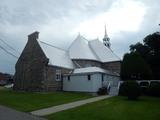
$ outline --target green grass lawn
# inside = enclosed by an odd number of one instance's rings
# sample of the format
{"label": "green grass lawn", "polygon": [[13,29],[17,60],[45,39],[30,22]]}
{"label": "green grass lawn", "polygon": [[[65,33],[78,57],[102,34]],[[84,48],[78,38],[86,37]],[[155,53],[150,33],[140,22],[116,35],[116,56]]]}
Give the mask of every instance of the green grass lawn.
{"label": "green grass lawn", "polygon": [[60,112],[47,116],[45,117],[48,118],[50,120],[160,120],[160,98],[146,97],[142,97],[137,101],[128,101],[127,98],[118,96],[116,97],[114,97],[104,100],[89,104],[83,106],[68,110]]}
{"label": "green grass lawn", "polygon": [[92,97],[91,95],[83,93],[75,93],[63,92],[45,93],[32,93],[20,92],[16,92],[12,90],[1,89],[0,92],[0,104],[3,105],[16,109],[22,111],[28,112],[39,109],[51,106],[57,105],[74,101],[88,98]]}

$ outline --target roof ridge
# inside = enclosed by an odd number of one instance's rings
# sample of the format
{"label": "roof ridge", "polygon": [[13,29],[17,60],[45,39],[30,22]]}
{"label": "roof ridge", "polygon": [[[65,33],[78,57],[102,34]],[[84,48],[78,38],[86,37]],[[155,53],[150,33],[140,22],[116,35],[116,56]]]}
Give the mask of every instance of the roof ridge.
{"label": "roof ridge", "polygon": [[108,49],[119,59],[121,60],[121,58],[116,54],[114,52],[111,48],[106,48]]}
{"label": "roof ridge", "polygon": [[74,44],[77,39],[77,38],[81,37],[87,41],[88,42],[89,42],[86,38],[79,34],[78,35],[75,39],[74,39],[70,45],[67,50],[68,51],[73,44]]}
{"label": "roof ridge", "polygon": [[[89,40],[84,37],[80,35],[77,36],[77,37],[72,43],[68,49],[70,57],[72,58],[76,57],[75,58],[81,59],[79,58],[84,59],[85,59],[89,60],[90,57],[90,60],[93,60],[100,62],[100,61],[96,54],[94,53],[89,44]],[[73,51],[77,49],[76,46],[78,46],[78,48],[82,48],[84,52],[84,53],[80,52],[79,51],[80,55],[78,55],[74,52]],[[74,57],[72,57],[73,54]],[[87,51],[84,51],[85,50]]]}
{"label": "roof ridge", "polygon": [[[113,49],[110,49],[105,46],[104,45],[103,43],[102,44],[100,40],[93,40],[89,42],[89,44],[94,53],[98,56],[99,60],[103,63],[105,62],[109,62],[110,60],[109,59],[111,58],[114,58],[113,62],[114,60],[115,62],[115,58],[117,61],[121,61],[121,59],[111,50]],[[102,47],[104,51],[100,50],[102,52],[108,51],[108,54],[106,54],[106,56],[103,57],[102,53],[101,55],[99,51],[98,53],[95,49],[96,49],[95,45],[97,44],[99,47],[99,45],[103,45],[103,46],[100,47]],[[111,55],[110,56],[110,58],[108,56],[107,55]],[[105,60],[103,59],[107,59],[109,60]]]}
{"label": "roof ridge", "polygon": [[115,56],[121,60],[121,58],[111,50],[111,51]]}
{"label": "roof ridge", "polygon": [[88,42],[90,41],[84,37],[85,36],[80,35],[82,38]]}
{"label": "roof ridge", "polygon": [[90,44],[91,40],[90,42],[89,40],[88,45],[94,55],[98,60],[100,62],[101,62],[100,58],[98,56],[94,51]]}

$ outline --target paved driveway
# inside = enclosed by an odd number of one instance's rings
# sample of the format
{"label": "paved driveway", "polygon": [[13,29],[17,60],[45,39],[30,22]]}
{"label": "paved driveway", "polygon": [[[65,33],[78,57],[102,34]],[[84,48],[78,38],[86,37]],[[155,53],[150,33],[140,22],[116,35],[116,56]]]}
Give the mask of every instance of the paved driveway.
{"label": "paved driveway", "polygon": [[13,109],[6,107],[0,105],[0,120],[46,120],[46,119],[34,116],[33,115],[22,112],[17,111]]}

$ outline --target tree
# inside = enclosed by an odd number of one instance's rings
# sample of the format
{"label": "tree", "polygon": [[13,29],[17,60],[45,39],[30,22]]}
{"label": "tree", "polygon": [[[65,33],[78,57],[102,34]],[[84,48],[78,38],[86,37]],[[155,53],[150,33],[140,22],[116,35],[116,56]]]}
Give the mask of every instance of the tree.
{"label": "tree", "polygon": [[147,46],[150,50],[150,51],[152,54],[153,56],[153,54],[156,55],[160,53],[160,33],[158,32],[151,34],[145,37],[143,41],[145,46]]}
{"label": "tree", "polygon": [[148,46],[142,44],[142,43],[139,42],[134,45],[130,45],[130,51],[133,52],[138,52],[144,59],[148,57],[148,54],[149,50]]}
{"label": "tree", "polygon": [[[134,79],[131,77],[133,73],[134,75],[135,73],[135,71],[144,70],[146,72],[144,76],[144,73],[143,75],[141,74],[142,77],[140,78],[147,79],[151,79],[149,78],[156,79],[160,79],[160,45],[160,34],[159,32],[155,32],[155,33],[149,35],[144,38],[143,43],[141,43],[139,42],[133,45],[130,45],[130,53],[128,53],[128,55],[125,55],[122,64],[122,72],[121,74],[123,79],[130,79],[128,78]],[[136,63],[137,64],[135,65],[139,64],[136,69],[134,70],[133,69],[134,66],[131,65],[135,64],[135,61],[141,61],[141,63]],[[124,74],[128,72],[132,72],[132,73],[128,73],[128,75],[126,75]],[[150,78],[151,72],[152,70],[152,75]],[[129,63],[124,62],[126,61],[129,61]],[[139,54],[138,56],[136,55]],[[125,60],[128,59],[130,60]],[[131,56],[129,57],[127,56]],[[140,57],[141,55],[141,59]],[[132,56],[132,59],[131,57]],[[134,64],[133,62],[134,61]],[[127,70],[124,70],[125,69]],[[137,77],[136,78],[137,80]]]}
{"label": "tree", "polygon": [[144,60],[138,52],[133,52],[125,54],[122,62],[121,69],[121,78],[124,80],[134,80],[149,79],[151,78],[151,74],[152,74],[151,70],[149,66]]}
{"label": "tree", "polygon": [[145,37],[143,41],[145,46],[147,46],[149,50],[148,53],[148,58],[147,56],[146,60],[150,65],[153,72],[153,79],[160,79],[160,68],[159,70],[160,66],[160,34],[159,32],[155,32],[157,33],[154,33]]}

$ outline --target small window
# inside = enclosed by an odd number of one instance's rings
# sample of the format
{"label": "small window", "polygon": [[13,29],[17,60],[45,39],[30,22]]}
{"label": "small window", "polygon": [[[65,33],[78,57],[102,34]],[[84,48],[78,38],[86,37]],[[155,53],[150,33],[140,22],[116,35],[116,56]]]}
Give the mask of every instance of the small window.
{"label": "small window", "polygon": [[56,70],[56,81],[61,81],[61,70]]}
{"label": "small window", "polygon": [[70,81],[70,76],[68,76],[68,81]]}
{"label": "small window", "polygon": [[102,74],[102,83],[104,80],[104,74]]}
{"label": "small window", "polygon": [[88,80],[91,80],[91,75],[88,75]]}

